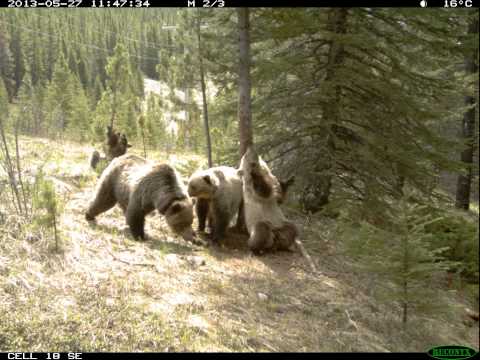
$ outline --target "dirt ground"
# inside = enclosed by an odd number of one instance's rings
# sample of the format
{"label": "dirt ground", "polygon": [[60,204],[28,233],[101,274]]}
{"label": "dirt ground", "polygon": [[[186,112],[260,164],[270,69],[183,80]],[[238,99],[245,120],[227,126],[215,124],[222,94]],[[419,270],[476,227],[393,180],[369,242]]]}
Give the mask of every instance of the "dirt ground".
{"label": "dirt ground", "polygon": [[[433,318],[412,315],[408,331],[402,331],[399,306],[394,303],[377,303],[371,294],[372,279],[366,274],[355,274],[341,250],[341,239],[334,238],[335,220],[318,218],[308,221],[299,214],[287,211],[301,229],[303,243],[318,266],[318,273],[312,273],[305,259],[297,252],[282,252],[259,257],[251,255],[245,247],[246,237],[232,233],[223,246],[197,246],[174,236],[158,214],[149,216],[146,222],[147,242],[136,242],[130,235],[121,210],[117,207],[99,216],[95,224],[86,222],[84,213],[98,177],[88,166],[87,160],[92,148],[69,143],[52,146],[47,140],[24,139],[22,144],[26,178],[45,160],[45,152],[51,155],[43,168],[53,181],[65,205],[60,217],[61,249],[55,252],[50,229],[39,230],[5,210],[6,219],[0,230],[0,351],[321,351],[418,351],[423,352],[436,345],[457,344],[478,348],[478,323],[466,323],[463,314],[466,305],[461,294],[454,291],[445,294],[454,310]],[[202,158],[186,154],[168,158],[171,163],[183,165],[201,164]],[[155,153],[150,156],[157,160],[165,160],[166,154]]]}

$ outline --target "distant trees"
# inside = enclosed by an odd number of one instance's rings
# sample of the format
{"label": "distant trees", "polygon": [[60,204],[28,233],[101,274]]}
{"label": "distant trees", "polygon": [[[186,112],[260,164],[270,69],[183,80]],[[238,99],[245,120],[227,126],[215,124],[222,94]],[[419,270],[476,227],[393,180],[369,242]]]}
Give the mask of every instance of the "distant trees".
{"label": "distant trees", "polygon": [[109,57],[106,68],[107,78],[106,85],[96,109],[94,124],[94,131],[99,139],[102,135],[107,124],[124,132],[129,139],[137,137],[137,120],[140,110],[140,103],[141,95],[139,89],[140,85],[143,89],[143,78],[141,81],[141,85],[136,82],[140,80],[135,74],[138,70],[129,62],[125,48],[122,44],[118,44],[115,48],[113,56]]}
{"label": "distant trees", "polygon": [[[19,135],[19,122],[12,124],[14,129],[8,129],[5,119],[7,119],[9,115],[8,95],[3,81],[0,77],[0,107],[1,111],[0,118],[0,165],[6,174],[6,179],[10,193],[11,205],[17,215],[29,216],[30,210],[28,202],[29,193],[27,187],[24,183],[22,172],[22,168],[20,156],[20,151],[18,135]],[[8,130],[13,130],[13,145],[7,134]],[[4,190],[0,188],[0,193]]]}
{"label": "distant trees", "polygon": [[73,102],[75,95],[73,91],[73,87],[72,80],[73,76],[70,71],[65,57],[61,54],[59,59],[55,64],[51,82],[47,85],[47,93],[45,102],[46,108],[48,128],[54,130],[61,132],[65,131],[70,121],[71,116],[75,110]]}
{"label": "distant trees", "polygon": [[[472,139],[474,110],[467,112],[457,99],[468,90],[468,105],[472,110],[477,97],[472,97],[471,84],[476,82],[472,55],[478,52],[471,41],[457,38],[478,18],[478,13],[437,9],[383,9],[373,8],[291,9],[271,8],[253,9],[243,8],[212,12],[191,12],[175,9],[112,15],[84,9],[73,14],[61,9],[56,13],[0,11],[0,71],[12,108],[9,122],[19,121],[19,130],[29,134],[103,139],[105,125],[113,123],[133,141],[141,135],[137,125],[140,114],[144,115],[145,146],[157,146],[171,124],[177,131],[177,145],[192,150],[205,149],[211,162],[234,162],[253,140],[280,176],[297,175],[295,196],[305,211],[315,212],[338,203],[362,203],[368,212],[381,211],[388,201],[401,197],[405,187],[414,187],[426,198],[432,196],[439,170],[457,171],[460,161],[452,161],[456,140],[438,132],[440,124],[456,121],[465,114],[464,140]],[[143,89],[143,75],[161,80],[170,88],[149,107]],[[466,208],[468,178],[468,174],[458,179],[457,206]],[[471,163],[471,141],[462,156],[462,163]],[[470,75],[464,78],[458,70],[465,61],[469,62]],[[478,37],[478,30],[471,29],[468,39]],[[207,95],[216,98],[207,107]]]}
{"label": "distant trees", "polygon": [[0,74],[10,100],[14,96],[13,82],[11,76],[13,72],[13,66],[14,66],[12,57],[11,52],[9,48],[6,36],[7,32],[5,28],[5,24],[0,23]]}
{"label": "distant trees", "polygon": [[65,135],[84,140],[92,136],[99,136],[100,128],[114,120],[115,124],[133,140],[138,133],[136,127],[141,101],[143,97],[143,72],[154,78],[158,78],[155,68],[159,60],[159,51],[168,41],[168,37],[158,24],[159,20],[166,23],[174,21],[177,11],[165,9],[154,16],[150,13],[140,11],[141,16],[102,14],[82,10],[74,15],[60,9],[55,15],[34,11],[28,14],[11,11],[0,11],[0,73],[9,94],[9,100],[23,104],[12,111],[13,116],[21,117],[21,131],[31,134],[54,136]]}

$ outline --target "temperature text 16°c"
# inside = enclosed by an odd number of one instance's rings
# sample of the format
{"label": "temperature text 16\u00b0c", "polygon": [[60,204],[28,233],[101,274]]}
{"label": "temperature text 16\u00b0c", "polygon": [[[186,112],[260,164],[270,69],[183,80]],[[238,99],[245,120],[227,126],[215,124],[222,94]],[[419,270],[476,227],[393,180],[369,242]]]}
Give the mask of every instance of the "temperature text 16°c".
{"label": "temperature text 16\u00b0c", "polygon": [[464,7],[469,8],[473,6],[473,0],[445,0],[444,3],[444,8],[449,8]]}

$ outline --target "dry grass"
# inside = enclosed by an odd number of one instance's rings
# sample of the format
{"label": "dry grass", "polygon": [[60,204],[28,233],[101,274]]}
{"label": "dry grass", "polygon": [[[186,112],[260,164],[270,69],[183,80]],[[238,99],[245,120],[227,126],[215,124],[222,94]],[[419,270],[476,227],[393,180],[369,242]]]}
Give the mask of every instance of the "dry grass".
{"label": "dry grass", "polygon": [[[434,319],[413,318],[409,333],[402,333],[398,310],[395,305],[378,305],[369,294],[369,283],[367,277],[349,272],[349,263],[338,251],[339,242],[333,236],[334,222],[316,218],[303,229],[305,245],[316,261],[321,274],[311,274],[305,261],[297,253],[282,253],[254,258],[243,247],[244,238],[231,236],[228,247],[199,247],[185,242],[171,233],[158,215],[147,218],[148,242],[135,242],[130,236],[121,211],[116,208],[98,218],[96,225],[89,225],[84,219],[84,210],[95,185],[96,175],[88,167],[87,160],[91,149],[70,143],[53,144],[45,140],[23,139],[22,146],[27,175],[49,155],[45,170],[55,180],[57,191],[66,199],[61,221],[62,244],[60,253],[52,252],[50,232],[32,228],[20,218],[10,216],[0,230],[0,351],[294,351],[424,351],[435,345],[456,343],[478,348],[478,327],[469,327],[462,323],[460,307]],[[188,169],[199,165],[204,159],[187,154],[170,159]],[[457,297],[451,296],[451,302],[462,306]],[[165,159],[163,154],[152,154],[151,158]],[[301,225],[305,220],[293,214]]]}

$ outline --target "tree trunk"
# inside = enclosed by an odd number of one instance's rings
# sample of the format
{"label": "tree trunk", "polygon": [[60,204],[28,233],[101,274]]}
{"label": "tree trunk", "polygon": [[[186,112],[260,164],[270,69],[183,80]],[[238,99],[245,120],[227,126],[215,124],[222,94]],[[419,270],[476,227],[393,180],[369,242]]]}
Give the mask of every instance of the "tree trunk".
{"label": "tree trunk", "polygon": [[55,250],[58,254],[58,236],[56,220],[56,209],[53,215],[53,222],[54,232],[55,246]]}
{"label": "tree trunk", "polygon": [[198,13],[197,22],[197,32],[198,46],[198,50],[200,69],[200,74],[201,86],[203,105],[203,111],[204,125],[207,149],[208,165],[210,169],[213,165],[212,158],[211,141],[209,125],[208,112],[206,93],[205,75],[204,72],[203,59],[201,41],[200,16]]}
{"label": "tree trunk", "polygon": [[113,130],[114,126],[114,122],[116,117],[117,103],[117,94],[116,83],[113,83],[112,86],[113,98],[112,107],[112,111],[110,123],[110,126]]}
{"label": "tree trunk", "polygon": [[238,21],[239,43],[239,95],[238,112],[239,122],[240,144],[240,158],[246,152],[247,148],[253,144],[252,118],[251,111],[251,91],[250,68],[250,41],[249,30],[250,26],[249,21],[249,8],[237,8]]}
{"label": "tree trunk", "polygon": [[[464,115],[462,122],[462,127],[461,138],[465,141],[467,148],[461,152],[461,161],[467,166],[466,174],[459,174],[457,181],[456,202],[455,206],[461,209],[468,210],[470,203],[470,197],[472,177],[472,172],[475,137],[474,131],[475,127],[475,97],[474,94],[465,96],[465,104],[470,107]],[[465,66],[467,75],[478,73],[478,68],[476,64],[478,49],[478,47],[474,52],[468,55],[465,60]],[[478,34],[479,26],[478,18],[469,24],[468,31],[468,35]]]}
{"label": "tree trunk", "polygon": [[143,147],[144,156],[145,160],[147,157],[146,148],[145,137],[144,128],[143,125],[141,131]]}
{"label": "tree trunk", "polygon": [[[316,170],[322,174],[318,176],[316,200],[318,208],[328,204],[331,191],[332,181],[331,169],[333,168],[334,162],[335,143],[333,138],[335,131],[335,127],[340,125],[341,120],[339,116],[339,112],[341,105],[341,88],[338,84],[329,87],[328,91],[332,99],[324,111],[324,119],[329,125],[329,129],[326,141],[326,145],[328,150],[328,154],[324,164],[317,163]],[[338,69],[343,65],[345,54],[343,44],[339,43],[337,39],[332,39],[329,45],[328,62],[325,81],[330,82],[335,81],[338,76]],[[332,9],[329,18],[328,30],[335,34],[345,34],[347,29],[347,23],[348,9],[343,8],[341,9]]]}

